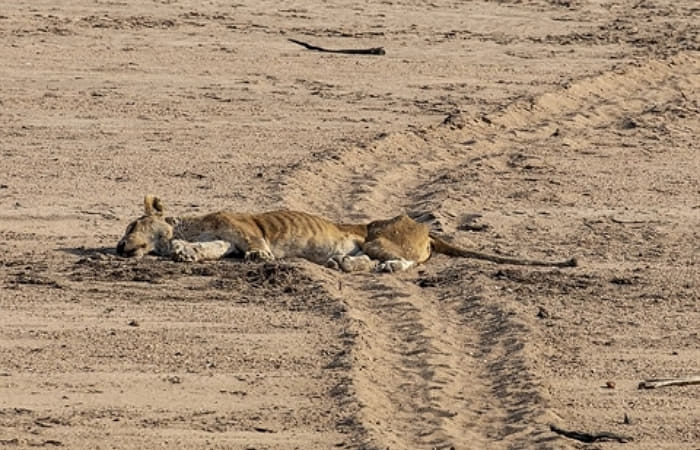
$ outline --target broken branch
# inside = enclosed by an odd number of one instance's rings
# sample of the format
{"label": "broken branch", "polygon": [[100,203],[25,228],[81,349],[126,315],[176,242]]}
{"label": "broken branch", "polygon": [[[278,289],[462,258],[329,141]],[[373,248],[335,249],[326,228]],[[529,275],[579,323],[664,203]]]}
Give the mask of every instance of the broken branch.
{"label": "broken branch", "polygon": [[375,55],[384,55],[385,51],[383,47],[379,47],[364,49],[328,49],[321,47],[316,46],[294,39],[288,38],[289,41],[304,47],[310,50],[322,52],[333,53],[352,54]]}
{"label": "broken branch", "polygon": [[645,380],[639,383],[638,388],[641,389],[652,389],[669,386],[679,386],[700,384],[700,375],[694,376],[677,378],[673,378],[651,379]]}
{"label": "broken branch", "polygon": [[556,433],[572,439],[587,443],[592,443],[600,440],[601,441],[613,440],[622,443],[626,443],[633,440],[633,438],[616,434],[610,432],[590,433],[571,431],[564,430],[550,423],[550,430]]}

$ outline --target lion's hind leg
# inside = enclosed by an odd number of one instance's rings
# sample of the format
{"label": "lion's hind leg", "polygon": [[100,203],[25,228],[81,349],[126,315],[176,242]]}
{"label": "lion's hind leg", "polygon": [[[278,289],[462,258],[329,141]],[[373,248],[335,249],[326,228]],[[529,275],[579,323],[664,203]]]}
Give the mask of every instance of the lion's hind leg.
{"label": "lion's hind leg", "polygon": [[381,272],[393,272],[404,271],[417,265],[416,261],[404,258],[405,251],[403,251],[399,245],[383,237],[378,237],[364,243],[363,250],[371,259],[380,261],[376,268]]}

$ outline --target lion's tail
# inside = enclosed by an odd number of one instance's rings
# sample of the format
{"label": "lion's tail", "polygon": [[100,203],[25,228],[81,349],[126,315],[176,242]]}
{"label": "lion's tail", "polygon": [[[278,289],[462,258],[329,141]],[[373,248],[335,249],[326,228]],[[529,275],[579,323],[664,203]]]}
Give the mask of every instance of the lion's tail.
{"label": "lion's tail", "polygon": [[533,260],[515,257],[506,257],[484,253],[476,251],[463,249],[453,245],[447,242],[441,238],[431,233],[430,235],[433,252],[444,254],[450,256],[485,260],[500,264],[526,265],[533,266],[568,267],[573,267],[577,266],[577,261],[574,257],[564,261],[553,261]]}

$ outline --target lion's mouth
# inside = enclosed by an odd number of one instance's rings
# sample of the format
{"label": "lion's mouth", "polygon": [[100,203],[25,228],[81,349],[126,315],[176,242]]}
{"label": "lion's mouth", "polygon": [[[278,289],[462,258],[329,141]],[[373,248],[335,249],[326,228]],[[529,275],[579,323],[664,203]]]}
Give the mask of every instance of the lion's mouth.
{"label": "lion's mouth", "polygon": [[117,254],[121,256],[129,258],[134,257],[141,257],[143,254],[146,246],[144,245],[127,249],[125,242],[120,242],[117,246]]}

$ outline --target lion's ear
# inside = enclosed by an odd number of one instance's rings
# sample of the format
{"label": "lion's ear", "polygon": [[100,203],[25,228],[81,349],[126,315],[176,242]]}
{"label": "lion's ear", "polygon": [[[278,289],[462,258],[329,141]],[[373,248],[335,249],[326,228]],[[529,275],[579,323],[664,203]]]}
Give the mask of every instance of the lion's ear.
{"label": "lion's ear", "polygon": [[163,215],[165,211],[162,201],[157,197],[155,197],[153,201],[153,207],[158,215]]}
{"label": "lion's ear", "polygon": [[158,198],[150,194],[145,196],[144,201],[144,208],[146,216],[159,215],[163,215],[164,209],[162,201]]}

